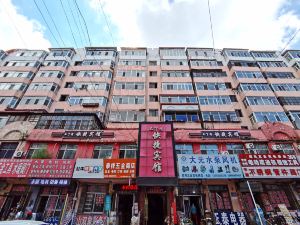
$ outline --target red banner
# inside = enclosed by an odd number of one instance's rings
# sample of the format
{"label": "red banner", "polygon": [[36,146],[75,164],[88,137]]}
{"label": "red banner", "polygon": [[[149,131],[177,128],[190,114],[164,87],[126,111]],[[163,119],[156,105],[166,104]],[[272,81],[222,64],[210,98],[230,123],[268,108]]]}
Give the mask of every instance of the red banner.
{"label": "red banner", "polygon": [[32,161],[31,159],[0,159],[0,177],[17,177],[21,178],[22,177],[27,177]]}
{"label": "red banner", "polygon": [[104,178],[135,178],[136,176],[136,159],[104,159]]}
{"label": "red banner", "polygon": [[29,171],[28,175],[29,177],[48,178],[72,178],[75,162],[75,160],[65,159],[38,159],[32,161],[32,165]]}
{"label": "red banner", "polygon": [[72,176],[75,163],[75,160],[55,159],[0,159],[0,177],[14,177],[25,178],[29,177],[46,178],[71,178]]}
{"label": "red banner", "polygon": [[281,154],[239,154],[240,161],[243,171],[245,177],[248,178],[291,178],[300,177],[300,170],[299,163],[295,155]]}

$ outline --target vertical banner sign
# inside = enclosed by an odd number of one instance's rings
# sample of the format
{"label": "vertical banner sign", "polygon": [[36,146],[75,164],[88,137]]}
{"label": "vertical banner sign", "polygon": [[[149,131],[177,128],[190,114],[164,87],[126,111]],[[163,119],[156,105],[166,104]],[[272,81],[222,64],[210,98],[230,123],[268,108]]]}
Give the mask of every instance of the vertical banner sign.
{"label": "vertical banner sign", "polygon": [[139,163],[139,177],[175,177],[174,162],[174,157],[173,140],[172,136],[173,134],[172,125],[167,123],[156,123],[152,124],[148,123],[140,123],[140,144],[139,148],[140,152]]}

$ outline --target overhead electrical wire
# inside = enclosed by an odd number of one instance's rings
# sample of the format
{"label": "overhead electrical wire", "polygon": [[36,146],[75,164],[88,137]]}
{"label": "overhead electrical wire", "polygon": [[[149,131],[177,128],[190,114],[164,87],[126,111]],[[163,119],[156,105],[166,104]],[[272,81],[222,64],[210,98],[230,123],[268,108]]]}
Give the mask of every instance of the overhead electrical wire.
{"label": "overhead electrical wire", "polygon": [[60,0],[60,3],[61,5],[65,16],[70,30],[71,32],[72,37],[75,44],[76,48],[78,48],[78,46],[73,32],[72,27],[71,25],[68,17],[66,11],[62,2],[62,0]]}
{"label": "overhead electrical wire", "polygon": [[92,46],[92,44],[88,29],[85,19],[80,9],[80,8],[77,3],[77,0],[74,0],[76,7],[84,23],[85,27],[89,42],[89,46]]}
{"label": "overhead electrical wire", "polygon": [[81,43],[82,46],[84,46],[84,45],[81,32],[77,23],[76,17],[74,15],[72,7],[69,0],[67,0],[69,8],[70,8],[71,14],[77,30],[78,31]]}
{"label": "overhead electrical wire", "polygon": [[58,28],[57,27],[52,15],[49,10],[45,2],[43,1],[45,0],[42,0],[42,2],[44,6],[45,7],[48,14],[53,24],[55,29],[58,34],[61,41],[64,47],[65,45],[66,47],[66,45],[63,39],[62,38],[61,34]]}
{"label": "overhead electrical wire", "polygon": [[59,47],[60,45],[53,32],[52,31],[52,30],[45,18],[41,10],[36,2],[36,0],[34,0],[34,3],[42,17],[42,18],[46,25],[49,30],[50,33],[57,44]]}
{"label": "overhead electrical wire", "polygon": [[107,17],[102,4],[101,1],[102,0],[97,1],[99,2],[100,7],[105,19],[107,27],[109,31],[109,33],[111,37],[113,45],[114,46],[116,47],[115,41],[110,27]]}

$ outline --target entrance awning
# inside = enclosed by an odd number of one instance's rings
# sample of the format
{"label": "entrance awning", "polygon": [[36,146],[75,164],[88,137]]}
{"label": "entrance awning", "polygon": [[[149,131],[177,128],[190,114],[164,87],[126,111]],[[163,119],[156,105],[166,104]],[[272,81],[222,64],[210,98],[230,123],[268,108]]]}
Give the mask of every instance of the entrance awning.
{"label": "entrance awning", "polygon": [[178,182],[177,178],[173,178],[153,177],[138,177],[136,180],[138,186],[177,186]]}

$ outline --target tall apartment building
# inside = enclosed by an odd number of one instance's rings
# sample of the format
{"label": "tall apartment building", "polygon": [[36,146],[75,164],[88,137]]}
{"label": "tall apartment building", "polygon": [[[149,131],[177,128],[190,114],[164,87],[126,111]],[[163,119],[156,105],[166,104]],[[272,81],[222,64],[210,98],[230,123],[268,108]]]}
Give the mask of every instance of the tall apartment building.
{"label": "tall apartment building", "polygon": [[92,224],[99,220],[103,222],[116,220],[117,225],[129,224],[132,215],[139,211],[142,224],[155,225],[162,224],[167,215],[178,225],[179,216],[191,217],[191,208],[196,207],[197,216],[192,218],[194,223],[198,225],[207,213],[216,213],[214,219],[218,219],[218,212],[230,212],[248,217],[255,207],[246,181],[250,181],[255,200],[266,213],[276,212],[283,204],[292,215],[300,208],[300,151],[300,50],[288,50],[283,53],[276,51],[254,51],[246,49],[224,49],[172,47],[146,48],[87,47],[82,49],[66,48],[52,48],[48,51],[17,49],[0,52],[0,219],[7,219],[12,209],[18,205],[23,212],[31,211],[39,214],[44,221],[61,221],[65,224],[72,219],[77,224]]}

